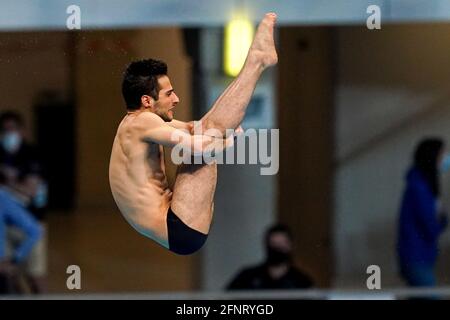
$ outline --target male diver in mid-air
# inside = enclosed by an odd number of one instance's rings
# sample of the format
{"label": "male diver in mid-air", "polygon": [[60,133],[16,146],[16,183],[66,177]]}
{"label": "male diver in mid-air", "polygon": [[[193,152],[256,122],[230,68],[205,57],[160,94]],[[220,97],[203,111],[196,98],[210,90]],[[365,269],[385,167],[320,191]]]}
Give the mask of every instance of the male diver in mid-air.
{"label": "male diver in mid-air", "polygon": [[[234,129],[235,133],[242,132],[241,123],[258,80],[265,69],[276,64],[278,59],[274,43],[273,31],[277,16],[273,13],[267,13],[259,25],[242,70],[198,123],[200,131],[205,134],[198,135],[193,122],[181,122],[173,118],[173,110],[179,101],[167,75],[167,66],[164,62],[151,59],[132,62],[125,71],[122,86],[122,91],[126,105],[127,113],[119,125],[113,144],[109,172],[109,179],[113,196],[120,210],[126,219],[136,230],[177,254],[192,254],[201,248],[206,241],[213,215],[213,201],[217,178],[217,163],[183,164],[179,165],[173,191],[169,189],[165,171],[163,147],[181,146],[195,154],[213,150],[224,150],[233,144],[233,135],[227,135],[228,129]],[[221,135],[206,135],[208,129],[215,129]]]}

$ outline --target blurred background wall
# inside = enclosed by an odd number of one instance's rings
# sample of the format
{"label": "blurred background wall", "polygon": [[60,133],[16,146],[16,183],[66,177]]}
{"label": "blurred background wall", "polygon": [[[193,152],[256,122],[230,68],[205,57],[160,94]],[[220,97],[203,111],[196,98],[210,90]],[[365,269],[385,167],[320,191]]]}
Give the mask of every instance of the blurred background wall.
{"label": "blurred background wall", "polygon": [[[396,267],[396,258],[394,248],[398,214],[406,169],[411,163],[415,145],[423,136],[436,135],[448,139],[450,135],[449,117],[450,113],[449,87],[450,83],[448,54],[450,50],[449,33],[449,24],[384,25],[382,32],[371,32],[364,28],[352,27],[342,27],[337,30],[337,78],[335,92],[336,129],[335,133],[336,149],[334,241],[336,262],[336,285],[364,285],[365,266],[378,263],[384,272],[384,281],[390,285],[399,285]],[[448,249],[450,244],[448,234],[442,240],[442,255],[439,263],[440,279],[444,284],[449,282],[445,269],[449,262]],[[449,180],[445,177],[442,198],[448,208]]]}

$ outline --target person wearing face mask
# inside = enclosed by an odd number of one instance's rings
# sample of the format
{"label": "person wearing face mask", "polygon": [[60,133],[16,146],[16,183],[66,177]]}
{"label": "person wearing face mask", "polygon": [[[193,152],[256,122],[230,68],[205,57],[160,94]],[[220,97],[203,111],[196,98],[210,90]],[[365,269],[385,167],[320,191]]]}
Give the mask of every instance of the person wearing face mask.
{"label": "person wearing face mask", "polygon": [[17,177],[21,172],[32,172],[39,173],[41,182],[35,201],[30,202],[30,210],[40,221],[44,220],[45,211],[44,208],[47,204],[46,197],[47,186],[42,174],[43,170],[36,148],[31,144],[27,142],[24,136],[24,121],[20,114],[13,111],[7,111],[0,114],[0,165],[4,173],[7,177],[7,183],[13,183]]}
{"label": "person wearing face mask", "polygon": [[256,266],[246,268],[240,272],[227,286],[227,290],[269,289],[295,289],[310,288],[314,285],[312,279],[306,274],[300,270],[294,265],[292,253],[293,240],[291,231],[284,225],[277,224],[267,230],[265,238],[265,245],[266,257],[264,262]]}
{"label": "person wearing face mask", "polygon": [[419,143],[415,149],[413,163],[406,176],[406,185],[402,199],[398,224],[398,230],[397,251],[400,274],[409,286],[426,287],[432,287],[436,285],[435,267],[439,252],[438,241],[440,236],[447,226],[448,222],[447,216],[440,206],[439,198],[441,189],[438,176],[450,168],[450,157],[444,151],[444,141],[439,138],[426,138]]}
{"label": "person wearing face mask", "polygon": [[[32,197],[27,201],[26,208],[40,223],[43,236],[40,239],[25,262],[25,270],[29,278],[30,285],[32,293],[42,293],[46,291],[47,275],[47,229],[45,221],[45,217],[48,195],[48,191],[47,184],[44,178],[44,171],[39,158],[37,149],[25,139],[25,127],[23,118],[17,112],[11,111],[5,111],[0,116],[0,166],[2,171],[6,177],[6,185],[14,191],[20,176],[21,177],[27,176],[27,181],[32,185],[35,190]],[[13,228],[8,228],[8,241],[13,245],[21,241],[21,234]]]}
{"label": "person wearing face mask", "polygon": [[22,118],[18,113],[11,111],[5,111],[0,116],[0,164],[19,170],[25,167],[29,167],[35,160],[34,150],[24,139],[24,123]]}

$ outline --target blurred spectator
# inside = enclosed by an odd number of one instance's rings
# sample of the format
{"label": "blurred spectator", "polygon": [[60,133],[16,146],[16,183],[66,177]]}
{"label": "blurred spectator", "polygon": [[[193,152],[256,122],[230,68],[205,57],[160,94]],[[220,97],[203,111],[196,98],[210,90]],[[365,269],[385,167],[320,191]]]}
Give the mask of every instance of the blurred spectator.
{"label": "blurred spectator", "polygon": [[[47,273],[47,230],[45,222],[45,211],[47,203],[47,184],[44,178],[43,169],[38,157],[38,153],[35,147],[26,141],[25,136],[25,127],[23,119],[18,113],[12,111],[8,111],[0,114],[0,166],[3,172],[6,176],[6,180],[5,184],[12,190],[18,191],[15,187],[17,180],[21,176],[27,184],[34,189],[33,196],[27,203],[27,210],[33,214],[36,219],[40,222],[43,235],[34,247],[25,264],[25,270],[30,281],[31,291],[37,293],[46,291]],[[22,241],[22,233],[13,228],[8,228],[8,235],[9,249]],[[21,197],[20,192],[16,192],[16,196]]]}
{"label": "blurred spectator", "polygon": [[[24,262],[39,239],[41,235],[41,228],[38,222],[31,213],[25,209],[27,200],[32,199],[36,190],[31,182],[29,181],[28,176],[19,177],[18,183],[15,186],[17,192],[5,185],[6,177],[0,172],[0,293],[10,293],[11,287],[10,283],[15,281],[13,279],[17,274],[17,267]],[[13,249],[10,255],[7,255],[7,249],[8,245],[7,236],[7,226],[13,226],[22,232],[23,236],[22,240],[17,247]],[[19,191],[21,196],[17,197]]]}
{"label": "blurred spectator", "polygon": [[34,200],[30,202],[30,210],[40,221],[44,220],[45,207],[47,203],[47,185],[44,176],[42,164],[39,160],[38,153],[35,147],[26,141],[24,132],[25,128],[23,119],[18,113],[11,111],[5,111],[0,116],[0,165],[7,178],[7,184],[13,184],[18,175],[22,172],[32,172],[40,177],[40,183],[38,191]]}
{"label": "blurred spectator", "polygon": [[[47,239],[46,224],[41,221],[37,220],[40,226],[42,235],[31,251],[27,258],[23,261],[22,268],[28,282],[29,290],[33,293],[43,293],[47,291]],[[34,206],[37,198],[40,197],[42,181],[39,174],[32,172],[26,172],[20,174],[18,178],[19,182],[18,186],[13,186],[10,190],[11,194],[17,198],[22,200],[24,205],[31,214],[34,212],[28,209]],[[11,252],[23,241],[24,235],[21,230],[13,226],[8,228],[7,233],[8,244],[7,248]]]}
{"label": "blurred spectator", "polygon": [[25,140],[24,127],[24,121],[20,114],[12,111],[5,111],[0,116],[0,163],[3,167],[7,167],[11,170],[15,170],[16,175],[20,171],[42,171],[35,148]]}
{"label": "blurred spectator", "polygon": [[293,242],[292,233],[286,226],[280,225],[274,225],[266,231],[265,241],[266,257],[264,262],[259,265],[243,269],[231,282],[227,287],[228,290],[265,289],[292,289],[309,288],[313,286],[313,282],[311,278],[294,266],[292,252]]}
{"label": "blurred spectator", "polygon": [[407,173],[406,180],[406,187],[402,198],[398,229],[398,241],[397,248],[400,273],[409,286],[422,286],[431,287],[436,285],[435,266],[438,255],[438,238],[447,226],[447,216],[441,209],[439,203],[440,188],[439,173],[448,169],[449,157],[444,152],[444,142],[438,138],[429,138],[420,142],[415,150],[413,164]]}

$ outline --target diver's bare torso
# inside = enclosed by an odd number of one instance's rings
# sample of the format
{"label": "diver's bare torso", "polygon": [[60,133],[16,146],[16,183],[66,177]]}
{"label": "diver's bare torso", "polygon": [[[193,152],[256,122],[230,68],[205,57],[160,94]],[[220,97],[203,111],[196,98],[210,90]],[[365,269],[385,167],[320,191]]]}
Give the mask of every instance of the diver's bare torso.
{"label": "diver's bare torso", "polygon": [[173,193],[169,188],[165,171],[163,147],[151,141],[143,141],[143,133],[146,129],[137,118],[143,113],[137,112],[127,114],[119,125],[114,141],[110,160],[109,175],[110,185],[113,196],[121,212],[129,223],[139,232],[153,239],[162,245],[168,248],[166,217]]}

